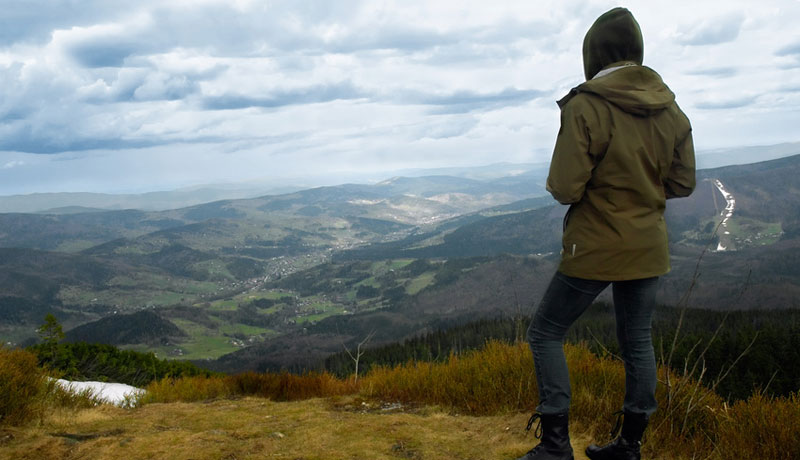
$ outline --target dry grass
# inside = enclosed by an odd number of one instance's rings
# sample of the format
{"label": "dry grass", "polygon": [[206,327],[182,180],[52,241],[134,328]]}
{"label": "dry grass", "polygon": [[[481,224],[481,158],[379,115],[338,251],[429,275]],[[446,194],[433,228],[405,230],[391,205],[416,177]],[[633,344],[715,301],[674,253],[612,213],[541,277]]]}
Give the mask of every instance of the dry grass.
{"label": "dry grass", "polygon": [[[296,402],[275,402],[259,398],[245,398],[234,401],[222,400],[206,403],[151,404],[134,410],[124,410],[108,406],[80,411],[72,417],[55,416],[47,419],[40,428],[0,433],[0,458],[30,459],[53,458],[107,459],[275,459],[348,459],[379,460],[383,459],[480,460],[516,458],[534,445],[533,436],[522,433],[526,414],[510,414],[478,417],[449,415],[431,408],[414,413],[385,411],[378,407],[367,408],[351,396],[337,399],[313,399]],[[576,433],[573,440],[577,459],[583,460],[582,449],[590,440]],[[3,433],[14,438],[3,441]]]}

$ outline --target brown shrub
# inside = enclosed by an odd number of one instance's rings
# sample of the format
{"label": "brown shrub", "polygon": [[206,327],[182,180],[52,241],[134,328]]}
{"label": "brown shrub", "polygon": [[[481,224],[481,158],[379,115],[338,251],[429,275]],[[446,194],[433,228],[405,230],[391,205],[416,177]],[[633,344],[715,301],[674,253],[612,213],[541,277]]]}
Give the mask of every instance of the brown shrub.
{"label": "brown shrub", "polygon": [[178,378],[167,378],[152,382],[145,388],[146,392],[138,402],[143,404],[152,403],[189,402],[202,401],[229,397],[234,395],[231,377],[215,377],[194,376]]}
{"label": "brown shrub", "polygon": [[746,401],[739,401],[730,407],[724,407],[718,414],[720,421],[717,439],[717,452],[722,460],[733,459],[754,458],[781,460],[795,460],[800,458],[800,394],[795,393],[787,398],[771,398],[757,393]]}
{"label": "brown shrub", "polygon": [[200,376],[164,379],[152,383],[146,387],[146,393],[139,403],[174,402],[178,401],[189,402],[250,395],[263,397],[278,401],[291,401],[319,397],[324,397],[347,394],[356,392],[357,386],[351,382],[341,380],[327,373],[312,373],[301,375],[286,373],[262,373],[248,372],[239,375],[219,377],[206,377]]}
{"label": "brown shrub", "polygon": [[310,373],[302,375],[297,375],[286,372],[277,374],[273,373],[260,374],[253,372],[233,376],[231,382],[235,394],[260,396],[279,401],[290,401],[306,399],[316,397],[326,397],[354,393],[358,386],[350,381],[343,381],[328,373]]}
{"label": "brown shrub", "polygon": [[9,425],[21,425],[27,423],[41,415],[48,391],[48,384],[47,377],[44,371],[38,367],[37,357],[32,353],[22,350],[10,350],[0,347],[0,424]]}
{"label": "brown shrub", "polygon": [[391,400],[446,406],[466,413],[479,415],[526,408],[531,409],[536,397],[536,386],[530,351],[522,352],[522,346],[511,346],[495,341],[487,342],[485,350],[468,352],[461,355],[453,355],[444,363],[411,362],[391,368],[385,367],[375,367],[361,382],[362,391],[367,396]]}

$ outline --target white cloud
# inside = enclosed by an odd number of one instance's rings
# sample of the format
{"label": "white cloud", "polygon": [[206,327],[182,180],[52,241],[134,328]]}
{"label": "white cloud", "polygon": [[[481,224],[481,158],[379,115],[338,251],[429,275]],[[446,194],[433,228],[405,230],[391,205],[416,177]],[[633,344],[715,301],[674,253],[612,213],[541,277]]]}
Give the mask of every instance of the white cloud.
{"label": "white cloud", "polygon": [[[499,161],[547,161],[558,124],[556,100],[582,79],[581,44],[585,31],[598,15],[616,5],[614,1],[598,0],[484,2],[366,1],[202,1],[110,3],[101,1],[76,11],[72,2],[28,0],[0,11],[0,152],[16,151],[30,173],[24,187],[94,188],[111,191],[116,186],[131,189],[261,177],[265,175],[476,164]],[[800,64],[795,29],[800,16],[800,2],[656,2],[632,0],[630,7],[645,33],[645,63],[661,73],[690,117],[700,146],[783,142],[794,136],[800,104],[793,82],[800,81]],[[36,156],[55,159],[75,154],[81,159],[59,164],[61,174],[47,172],[51,160],[33,161]],[[23,186],[22,176],[0,175],[4,194]],[[738,115],[750,120],[732,133],[717,125]]]}

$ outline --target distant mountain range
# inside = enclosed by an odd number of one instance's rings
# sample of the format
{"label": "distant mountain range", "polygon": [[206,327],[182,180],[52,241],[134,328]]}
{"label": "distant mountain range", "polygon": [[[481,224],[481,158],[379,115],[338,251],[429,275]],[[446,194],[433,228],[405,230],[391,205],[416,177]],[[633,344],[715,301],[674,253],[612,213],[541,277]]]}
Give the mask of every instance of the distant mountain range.
{"label": "distant mountain range", "polygon": [[[527,173],[515,176],[485,181],[446,176],[430,176],[415,178],[395,178],[371,185],[350,184],[309,189],[287,194],[236,200],[223,200],[167,211],[146,211],[134,210],[102,211],[97,209],[69,208],[74,214],[61,208],[52,214],[36,214],[14,213],[0,214],[0,247],[23,247],[50,250],[75,251],[120,238],[134,238],[155,232],[163,232],[187,225],[200,223],[212,219],[224,219],[232,221],[221,225],[238,226],[238,222],[258,222],[260,226],[285,227],[287,221],[298,219],[317,227],[326,227],[321,222],[333,219],[342,219],[363,227],[366,219],[381,220],[408,225],[426,225],[482,209],[542,194],[544,177],[541,173]],[[255,232],[250,239],[264,239]],[[283,238],[287,233],[278,231]],[[297,230],[289,224],[289,230]]]}
{"label": "distant mountain range", "polygon": [[697,157],[697,165],[698,169],[708,169],[762,162],[800,154],[800,142],[792,142],[766,146],[752,146],[718,149],[698,152]]}
{"label": "distant mountain range", "polygon": [[[68,214],[107,210],[120,210],[135,209],[143,211],[161,211],[182,208],[216,201],[255,198],[260,196],[285,194],[327,184],[332,180],[328,177],[299,180],[268,180],[239,183],[196,186],[169,191],[161,191],[136,194],[114,194],[75,192],[53,193],[36,193],[25,195],[0,196],[0,213],[27,213]],[[393,192],[398,192],[404,184],[408,187],[408,193],[417,194],[425,181],[415,182],[411,179],[435,176],[472,180],[448,189],[445,181],[427,188],[428,192],[438,188],[442,194],[457,194],[459,189],[470,195],[475,195],[476,187],[498,187],[487,193],[499,193],[512,192],[514,188],[518,188],[515,198],[519,199],[523,195],[539,195],[543,193],[541,186],[550,166],[546,163],[497,163],[483,166],[401,170],[389,173],[351,176],[350,180],[367,184],[375,184],[374,177],[391,177],[395,179],[382,179],[381,185],[401,182],[393,187]],[[773,145],[718,149],[698,152],[697,159],[698,168],[705,169],[764,161],[800,154],[800,142]],[[495,197],[496,203],[500,203],[503,197]]]}
{"label": "distant mountain range", "polygon": [[[331,178],[315,178],[311,177],[291,183],[284,179],[279,181],[268,180],[234,184],[224,184],[189,187],[171,191],[160,191],[137,194],[116,194],[77,192],[49,193],[36,193],[24,195],[0,196],[0,212],[59,214],[89,212],[99,210],[124,210],[159,211],[176,209],[223,200],[232,200],[252,198],[269,195],[280,195],[320,187],[330,187]],[[485,187],[494,180],[501,179],[512,187],[517,186],[528,188],[537,186],[524,181],[532,177],[539,178],[546,176],[547,164],[510,164],[505,163],[478,167],[409,170],[379,175],[380,181],[372,179],[377,175],[364,175],[356,176],[357,181],[367,187],[378,182],[385,186],[399,180],[400,184],[390,187],[382,187],[395,193],[404,185],[409,193],[416,194],[425,191],[429,192],[437,188],[446,193],[457,193],[465,187],[472,193],[472,187]],[[447,182],[434,185],[424,178],[428,176],[447,177],[451,180],[464,179],[463,183],[454,188],[445,187]],[[418,178],[424,179],[418,182],[414,182]]]}

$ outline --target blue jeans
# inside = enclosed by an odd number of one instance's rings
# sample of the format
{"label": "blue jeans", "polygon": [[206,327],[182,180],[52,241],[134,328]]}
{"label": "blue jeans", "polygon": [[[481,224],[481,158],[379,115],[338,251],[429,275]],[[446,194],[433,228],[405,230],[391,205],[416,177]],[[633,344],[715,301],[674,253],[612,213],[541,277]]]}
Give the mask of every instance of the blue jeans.
{"label": "blue jeans", "polygon": [[601,281],[576,278],[557,272],[550,283],[527,331],[527,338],[533,354],[535,371],[539,390],[539,404],[536,410],[543,414],[556,414],[568,412],[571,398],[569,375],[563,348],[563,341],[570,326],[588,308],[603,289],[612,284],[617,336],[624,364],[626,377],[625,397],[623,407],[624,411],[651,415],[656,409],[655,391],[657,379],[656,364],[651,335],[651,324],[658,281],[658,277],[626,281]]}

